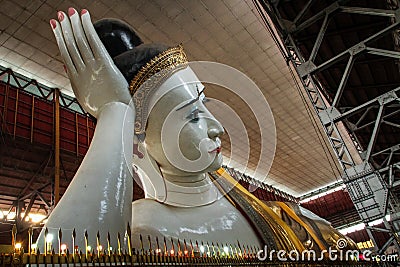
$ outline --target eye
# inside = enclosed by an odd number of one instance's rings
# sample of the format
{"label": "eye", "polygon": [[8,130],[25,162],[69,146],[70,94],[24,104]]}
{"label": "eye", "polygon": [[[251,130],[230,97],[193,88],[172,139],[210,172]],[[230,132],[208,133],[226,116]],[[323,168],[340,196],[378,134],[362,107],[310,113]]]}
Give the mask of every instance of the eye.
{"label": "eye", "polygon": [[186,118],[190,119],[190,122],[193,123],[197,123],[199,120],[199,110],[195,109],[197,110],[192,111],[188,117]]}
{"label": "eye", "polygon": [[195,123],[197,123],[199,121],[199,117],[195,117],[191,119],[190,122]]}
{"label": "eye", "polygon": [[187,117],[187,119],[189,119],[191,123],[197,123],[199,120],[199,114],[204,112],[202,111],[197,108],[196,108],[191,111],[191,112]]}

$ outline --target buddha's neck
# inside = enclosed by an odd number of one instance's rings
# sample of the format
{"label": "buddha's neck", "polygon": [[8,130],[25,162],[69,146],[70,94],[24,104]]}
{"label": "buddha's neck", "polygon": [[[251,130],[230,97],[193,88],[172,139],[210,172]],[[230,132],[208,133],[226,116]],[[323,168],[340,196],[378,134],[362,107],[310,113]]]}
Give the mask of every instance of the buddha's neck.
{"label": "buddha's neck", "polygon": [[202,186],[208,184],[209,177],[207,173],[203,173],[194,175],[183,175],[185,176],[180,175],[176,175],[165,172],[162,172],[163,177],[168,181],[176,185],[186,187],[197,187]]}
{"label": "buddha's neck", "polygon": [[185,177],[166,174],[163,174],[165,182],[166,192],[166,199],[165,203],[174,206],[185,207],[189,207],[202,206],[210,204],[214,202],[221,196],[219,191],[212,182],[208,174],[203,172],[203,174],[190,176]]}

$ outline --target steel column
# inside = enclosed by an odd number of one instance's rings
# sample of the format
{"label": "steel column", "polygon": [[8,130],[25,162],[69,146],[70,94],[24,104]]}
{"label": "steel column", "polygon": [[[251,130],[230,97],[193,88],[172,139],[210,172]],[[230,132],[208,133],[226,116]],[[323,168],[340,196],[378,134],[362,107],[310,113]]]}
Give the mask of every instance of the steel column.
{"label": "steel column", "polygon": [[371,138],[366,151],[365,159],[366,161],[370,161],[370,158],[372,150],[375,144],[377,138],[377,134],[379,130],[381,124],[383,111],[384,109],[384,105],[381,105],[379,109],[377,117],[375,123],[374,128],[372,133]]}
{"label": "steel column", "polygon": [[344,88],[347,83],[348,78],[350,74],[350,72],[354,63],[354,56],[352,55],[351,54],[347,64],[343,75],[339,85],[338,90],[333,101],[332,105],[333,107],[337,107],[343,92]]}
{"label": "steel column", "polygon": [[55,113],[54,111],[55,117],[55,141],[54,139],[55,146],[54,151],[55,149],[55,155],[54,162],[55,160],[54,179],[54,205],[57,205],[58,202],[60,197],[59,186],[60,188],[60,101],[59,103],[60,94],[59,89],[55,89],[54,92],[54,101]]}
{"label": "steel column", "polygon": [[19,94],[19,90],[17,90],[16,92],[15,109],[14,120],[13,135],[14,140],[16,136],[17,117],[18,111]]}
{"label": "steel column", "polygon": [[30,142],[33,143],[34,129],[34,120],[35,104],[35,96],[32,96],[32,100],[31,115],[30,136]]}

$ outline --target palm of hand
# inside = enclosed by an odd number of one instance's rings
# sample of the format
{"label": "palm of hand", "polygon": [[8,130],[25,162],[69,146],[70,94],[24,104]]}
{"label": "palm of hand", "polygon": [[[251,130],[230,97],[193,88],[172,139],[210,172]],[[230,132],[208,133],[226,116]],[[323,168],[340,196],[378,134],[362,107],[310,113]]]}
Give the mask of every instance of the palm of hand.
{"label": "palm of hand", "polygon": [[78,15],[75,9],[71,8],[68,10],[69,18],[62,12],[57,13],[59,22],[51,19],[50,23],[53,29],[61,55],[63,59],[75,94],[79,102],[87,112],[96,117],[98,116],[101,109],[105,104],[113,102],[120,102],[128,104],[131,98],[129,93],[128,84],[124,77],[115,65],[98,36],[91,22],[89,13],[85,10],[82,10],[82,16]]}
{"label": "palm of hand", "polygon": [[92,114],[98,114],[102,106],[110,102],[125,102],[127,105],[130,98],[125,94],[128,90],[128,84],[122,74],[116,67],[115,65],[111,64],[103,59],[98,60],[94,60],[90,66],[86,66],[75,78],[70,78],[73,90],[77,98],[86,111]]}

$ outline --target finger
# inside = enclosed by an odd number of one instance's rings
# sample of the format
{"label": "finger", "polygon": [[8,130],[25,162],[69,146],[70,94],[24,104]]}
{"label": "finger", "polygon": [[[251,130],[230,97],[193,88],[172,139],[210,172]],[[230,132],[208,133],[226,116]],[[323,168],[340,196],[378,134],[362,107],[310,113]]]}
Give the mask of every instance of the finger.
{"label": "finger", "polygon": [[94,59],[93,54],[89,45],[86,37],[83,30],[81,20],[78,14],[74,8],[69,8],[68,11],[68,15],[69,15],[72,26],[72,28],[78,48],[82,57],[83,61],[86,62]]}
{"label": "finger", "polygon": [[99,57],[105,58],[109,60],[112,60],[103,44],[100,39],[92,24],[89,12],[85,9],[83,9],[81,13],[81,18],[84,31],[90,46],[93,53],[96,58],[101,58]]}
{"label": "finger", "polygon": [[71,24],[69,20],[66,16],[64,12],[60,11],[58,13],[58,18],[61,25],[62,31],[67,48],[77,71],[83,70],[84,68],[84,64],[79,51],[76,44],[72,29]]}
{"label": "finger", "polygon": [[70,75],[74,75],[76,74],[76,70],[68,51],[64,40],[64,37],[61,31],[61,27],[57,20],[52,19],[51,21],[50,19],[50,24],[53,30],[54,36],[55,34],[56,41],[60,51],[61,56]]}

